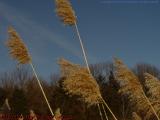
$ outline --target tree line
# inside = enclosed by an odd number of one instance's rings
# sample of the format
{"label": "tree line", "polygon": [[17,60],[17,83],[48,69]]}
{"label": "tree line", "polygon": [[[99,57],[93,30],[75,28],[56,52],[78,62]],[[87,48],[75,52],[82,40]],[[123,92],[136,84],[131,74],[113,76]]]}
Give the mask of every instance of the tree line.
{"label": "tree line", "polygon": [[[0,107],[2,107],[4,102],[7,97],[12,111],[1,111],[6,114],[28,115],[30,110],[34,110],[37,115],[49,115],[49,112],[43,97],[35,79],[36,79],[32,74],[31,70],[27,67],[21,66],[12,71],[3,73],[0,74]],[[64,116],[72,116],[72,119],[79,120],[99,120],[99,114],[95,106],[87,107],[85,103],[83,103],[77,99],[77,96],[70,96],[66,95],[64,90],[62,88],[62,84],[63,78],[58,74],[53,74],[50,76],[50,80],[44,80],[42,77],[41,80],[42,84],[48,99],[51,104],[51,106],[54,111],[58,108],[60,108],[61,114]],[[106,62],[100,63],[90,65],[90,67],[92,74],[98,83],[103,97],[116,116],[121,120],[130,120],[132,115],[132,111],[128,102],[128,99],[120,94],[119,95],[118,89],[119,91],[119,86],[116,81],[115,75],[114,74],[115,70],[112,62]],[[138,77],[143,87],[144,91],[147,91],[144,85],[145,80],[144,75],[146,72],[158,78],[160,77],[160,70],[156,67],[150,64],[140,63],[135,65],[132,69],[133,73]],[[112,119],[110,114],[107,111],[108,118]]]}

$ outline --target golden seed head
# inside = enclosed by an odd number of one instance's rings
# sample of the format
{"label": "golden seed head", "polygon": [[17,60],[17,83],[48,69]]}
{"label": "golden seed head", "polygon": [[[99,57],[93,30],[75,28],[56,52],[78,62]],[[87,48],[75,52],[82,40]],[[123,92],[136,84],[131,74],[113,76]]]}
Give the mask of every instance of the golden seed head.
{"label": "golden seed head", "polygon": [[76,21],[76,18],[75,13],[73,9],[69,0],[55,0],[56,6],[56,12],[59,17],[61,21],[64,21],[62,22],[66,25],[75,25]]}
{"label": "golden seed head", "polygon": [[[148,73],[146,73],[144,74],[145,80],[145,87],[147,88],[147,92],[146,94],[148,95],[149,99],[151,102],[154,108],[154,109],[158,115],[159,117],[160,115],[160,83],[159,79]],[[152,118],[153,114],[152,110],[149,110],[146,115],[145,118],[150,119],[154,119]]]}
{"label": "golden seed head", "polygon": [[12,57],[17,60],[18,60],[19,64],[26,64],[30,62],[31,61],[31,57],[30,57],[27,49],[25,45],[18,34],[14,29],[13,27],[9,27],[8,30],[9,38],[7,42],[7,45],[9,49],[9,53],[11,56]]}
{"label": "golden seed head", "polygon": [[101,96],[99,87],[97,83],[93,77],[88,73],[87,69],[78,65],[73,64],[63,59],[62,58],[59,62],[63,76],[66,79],[63,82],[63,88],[67,93],[68,94],[72,96],[73,95],[74,95],[78,96],[80,100],[86,103],[90,106],[90,105],[97,104],[101,102]]}
{"label": "golden seed head", "polygon": [[131,105],[132,110],[136,111],[137,113],[141,115],[141,113],[146,113],[149,109],[150,111],[150,107],[144,95],[143,89],[140,83],[138,78],[135,75],[121,60],[116,58],[114,61],[115,71],[115,75],[116,79],[119,84],[120,88],[119,89],[119,93],[124,96],[128,96],[127,97],[129,101],[130,107]]}
{"label": "golden seed head", "polygon": [[160,83],[159,79],[148,73],[146,73],[144,74],[145,78],[145,87],[149,90],[147,92],[151,97],[153,100],[160,100]]}

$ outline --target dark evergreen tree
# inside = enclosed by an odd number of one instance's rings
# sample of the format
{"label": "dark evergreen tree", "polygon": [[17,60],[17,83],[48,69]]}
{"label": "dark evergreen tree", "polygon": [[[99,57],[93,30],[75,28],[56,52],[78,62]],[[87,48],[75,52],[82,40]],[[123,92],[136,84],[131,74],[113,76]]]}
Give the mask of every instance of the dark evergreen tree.
{"label": "dark evergreen tree", "polygon": [[27,114],[28,112],[27,101],[24,90],[20,89],[17,87],[15,87],[11,100],[11,104],[12,112],[15,114]]}
{"label": "dark evergreen tree", "polygon": [[6,93],[4,89],[2,88],[0,88],[0,108],[2,106],[4,102],[6,97]]}

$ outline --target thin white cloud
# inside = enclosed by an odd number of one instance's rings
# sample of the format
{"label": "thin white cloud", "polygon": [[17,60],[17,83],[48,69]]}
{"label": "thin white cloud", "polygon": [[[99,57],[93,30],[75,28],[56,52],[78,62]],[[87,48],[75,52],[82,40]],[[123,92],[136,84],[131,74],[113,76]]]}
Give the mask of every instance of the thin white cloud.
{"label": "thin white cloud", "polygon": [[[47,44],[51,44],[52,43],[56,44],[60,47],[68,51],[74,55],[79,57],[81,53],[80,53],[79,49],[78,49],[71,43],[70,43],[61,36],[53,33],[53,30],[50,30],[50,29],[35,22],[28,17],[24,14],[19,11],[16,10],[16,9],[1,2],[0,3],[0,15],[4,17],[3,19],[4,19],[10,23],[10,24],[15,26],[28,35],[27,37],[30,37],[29,42],[31,42],[33,44],[37,44],[37,47],[47,47]],[[43,39],[45,40],[42,40]]]}
{"label": "thin white cloud", "polygon": [[[58,34],[59,33],[54,33],[52,29],[37,23],[38,22],[33,21],[29,16],[24,13],[23,13],[15,8],[4,3],[0,2],[0,16],[4,18],[3,19],[12,25],[15,26],[20,34],[22,33],[22,37],[24,37],[25,42],[29,48],[30,52],[33,57],[33,62],[35,62],[37,67],[41,67],[41,69],[46,69],[49,71],[53,71],[52,65],[51,67],[50,65],[51,63],[55,64],[55,60],[57,60],[57,58],[53,58],[51,55],[55,53],[56,53],[56,48],[52,47],[52,45],[55,46],[55,45],[62,49],[62,50],[70,52],[73,55],[77,57],[81,60],[83,61],[82,54],[79,45],[78,47],[74,45],[74,43],[67,41],[63,36]],[[90,55],[89,56],[90,60],[92,60],[92,62],[97,60],[96,58]],[[46,56],[46,52],[48,52],[49,51],[44,49],[48,49],[53,51],[50,51],[49,56]],[[63,55],[61,55],[57,57],[61,57]]]}

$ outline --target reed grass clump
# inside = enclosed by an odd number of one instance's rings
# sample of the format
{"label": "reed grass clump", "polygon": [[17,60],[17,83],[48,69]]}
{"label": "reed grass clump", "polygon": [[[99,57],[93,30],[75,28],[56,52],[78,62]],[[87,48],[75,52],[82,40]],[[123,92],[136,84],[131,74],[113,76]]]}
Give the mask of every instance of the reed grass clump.
{"label": "reed grass clump", "polygon": [[[149,98],[149,99],[151,102],[155,110],[159,117],[160,117],[160,81],[155,77],[148,73],[146,73],[144,74],[145,78],[145,86],[147,90],[147,94]],[[150,119],[154,119],[153,113],[149,110],[146,115],[145,118],[148,119],[148,118]]]}
{"label": "reed grass clump", "polygon": [[69,0],[55,0],[56,6],[56,12],[62,22],[66,25],[75,25],[76,21],[76,18],[75,13],[73,9]]}
{"label": "reed grass clump", "polygon": [[160,80],[159,82],[158,78],[155,77],[148,73],[146,73],[144,74],[145,78],[145,87],[146,87],[148,91],[147,90],[148,97],[149,95],[152,100],[157,100],[158,101],[159,100],[160,102]]}
{"label": "reed grass clump", "polygon": [[90,106],[91,105],[99,104],[101,101],[101,96],[99,87],[97,83],[94,79],[89,73],[87,69],[78,65],[74,64],[71,63],[66,60],[60,58],[59,63],[61,70],[63,76],[62,77],[66,79],[63,82],[63,88],[67,93],[68,94],[72,96],[79,96],[79,100],[80,100],[86,103]]}
{"label": "reed grass clump", "polygon": [[156,115],[157,115],[154,110],[151,104],[143,91],[142,87],[138,79],[131,70],[130,71],[124,63],[119,59],[115,58],[117,59],[114,59],[115,73],[116,79],[119,84],[120,87],[119,92],[121,95],[127,97],[129,101],[130,107],[132,110],[138,112],[136,113],[142,116],[140,117],[142,117],[147,114],[147,113],[149,110]]}
{"label": "reed grass clump", "polygon": [[9,27],[8,30],[9,38],[7,42],[7,47],[8,45],[10,55],[15,59],[18,60],[19,64],[25,64],[30,63],[31,59],[31,58],[28,52],[27,48],[18,34],[14,29],[13,27]]}

